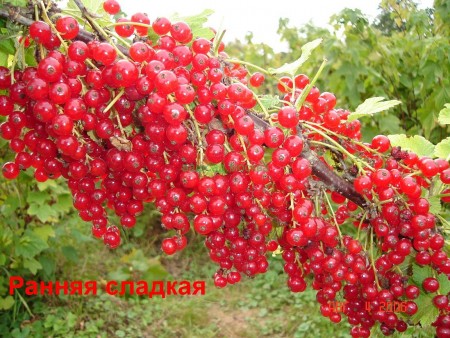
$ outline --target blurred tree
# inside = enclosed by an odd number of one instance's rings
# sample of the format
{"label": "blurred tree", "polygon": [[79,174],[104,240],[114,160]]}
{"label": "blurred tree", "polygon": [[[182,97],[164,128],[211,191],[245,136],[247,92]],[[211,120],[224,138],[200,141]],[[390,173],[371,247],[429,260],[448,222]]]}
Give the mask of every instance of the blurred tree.
{"label": "blurred tree", "polygon": [[231,55],[236,55],[259,66],[266,67],[269,62],[273,68],[300,56],[302,44],[320,37],[324,39],[319,51],[315,53],[305,65],[304,73],[313,74],[321,62],[320,57],[325,56],[328,60],[328,64],[318,83],[319,88],[327,87],[339,97],[339,106],[354,110],[359,103],[370,97],[381,96],[402,101],[402,105],[389,113],[379,114],[373,119],[363,121],[367,140],[378,133],[397,133],[420,134],[436,143],[448,135],[449,130],[440,126],[436,119],[438,113],[450,99],[450,46],[448,38],[450,34],[450,3],[445,0],[435,0],[434,8],[418,9],[417,4],[410,0],[383,0],[380,4],[380,13],[372,23],[359,9],[346,9],[331,17],[329,28],[318,27],[310,23],[300,27],[293,26],[285,17],[280,19],[278,32],[281,40],[287,43],[287,52],[276,53],[265,44],[254,44],[252,40],[253,36],[249,33],[244,44],[238,41],[229,46]]}

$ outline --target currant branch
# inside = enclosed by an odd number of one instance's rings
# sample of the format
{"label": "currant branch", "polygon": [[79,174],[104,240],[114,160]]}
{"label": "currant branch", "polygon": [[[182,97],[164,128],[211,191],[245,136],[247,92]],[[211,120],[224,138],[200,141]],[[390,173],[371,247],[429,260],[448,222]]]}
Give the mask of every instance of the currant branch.
{"label": "currant branch", "polygon": [[[314,151],[312,151],[309,145],[309,141],[303,136],[301,128],[297,127],[297,134],[303,141],[304,146],[300,156],[306,159],[310,162],[313,174],[319,178],[330,190],[337,192],[363,208],[367,208],[368,205],[364,198],[355,190],[353,184],[338,175],[332,170],[322,161],[318,157]],[[270,123],[258,116],[254,113],[250,111],[249,114],[256,126],[262,130],[264,130],[270,127]]]}
{"label": "currant branch", "polygon": [[[305,146],[300,157],[307,159],[310,163],[312,168],[313,174],[317,176],[330,190],[337,192],[363,208],[368,208],[366,200],[355,190],[352,183],[338,175],[323,162],[318,157],[311,149],[308,141],[302,134],[301,128],[297,128],[297,135],[302,138]],[[11,20],[26,26],[30,26],[34,21],[20,14],[22,9],[16,7],[10,6],[10,11],[6,10],[0,9],[0,16]],[[98,31],[98,26],[94,21],[86,8],[80,0],[73,0],[93,29],[97,31],[102,40],[110,40],[105,31]],[[249,114],[255,123],[261,130],[265,130],[271,126],[269,122],[250,111]],[[87,43],[96,39],[94,34],[80,28],[79,33],[74,40],[79,40]],[[120,44],[114,44],[123,54],[128,56],[128,49]],[[110,106],[115,103],[111,102]],[[236,60],[231,61],[236,62]]]}

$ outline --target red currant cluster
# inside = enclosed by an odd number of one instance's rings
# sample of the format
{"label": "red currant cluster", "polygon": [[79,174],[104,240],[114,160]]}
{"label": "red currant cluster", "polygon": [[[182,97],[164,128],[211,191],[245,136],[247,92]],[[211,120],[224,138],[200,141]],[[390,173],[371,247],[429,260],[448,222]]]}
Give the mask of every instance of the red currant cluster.
{"label": "red currant cluster", "polygon": [[[0,133],[16,154],[15,161],[3,165],[3,176],[12,180],[23,170],[33,167],[36,180],[40,182],[62,176],[67,181],[81,219],[92,223],[92,233],[112,249],[120,245],[120,229],[108,223],[107,209],[114,211],[124,228],[133,227],[145,203],[153,203],[161,213],[161,224],[172,235],[162,241],[162,250],[170,255],[185,248],[190,227],[203,236],[211,258],[219,267],[213,282],[219,287],[239,282],[242,274],[253,276],[268,270],[267,252],[281,251],[289,288],[294,292],[303,292],[311,280],[323,315],[338,323],[343,315],[332,311],[331,304],[342,297],[346,300],[343,312],[352,326],[352,337],[367,337],[377,321],[386,335],[407,330],[408,320],[380,309],[384,302],[406,301],[406,315],[413,316],[418,310],[415,300],[421,292],[403,268],[405,261],[414,260],[417,266],[431,266],[436,276],[423,280],[422,291],[433,295],[433,304],[441,313],[436,323],[438,337],[448,337],[450,333],[449,298],[440,291],[438,276],[450,277],[450,260],[444,249],[445,241],[424,192],[433,184],[441,184],[442,202],[449,202],[450,171],[448,162],[442,159],[418,158],[415,154],[391,147],[388,137],[376,136],[369,145],[361,141],[360,121],[349,119],[349,111],[335,108],[336,96],[312,86],[307,76],[283,77],[277,81],[282,98],[279,106],[265,107],[253,90],[266,80],[260,72],[252,74],[237,61],[230,61],[220,42],[217,54],[212,49],[212,41],[200,37],[194,39],[190,27],[184,22],[171,23],[166,17],[152,22],[144,13],[137,13],[129,19],[119,18],[113,30],[123,39],[135,35],[134,42],[125,50],[113,42],[93,40],[86,42],[76,39],[81,30],[76,19],[61,16],[56,23],[37,21],[30,26],[30,38],[47,49],[37,66],[11,72],[0,67],[0,89],[8,91],[0,99],[0,114],[7,119],[0,126]],[[107,0],[103,8],[113,16],[121,11],[116,0]],[[150,29],[160,37],[153,44],[145,39]],[[298,110],[295,105],[304,95],[304,102]]]}

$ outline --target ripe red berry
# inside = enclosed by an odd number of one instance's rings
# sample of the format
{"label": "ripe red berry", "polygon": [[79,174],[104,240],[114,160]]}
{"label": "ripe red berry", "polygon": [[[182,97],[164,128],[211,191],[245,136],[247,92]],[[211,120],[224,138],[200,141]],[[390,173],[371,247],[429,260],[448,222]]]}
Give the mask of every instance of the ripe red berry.
{"label": "ripe red berry", "polygon": [[74,39],[78,34],[79,32],[79,25],[77,21],[73,17],[69,16],[63,16],[65,17],[61,17],[56,21],[56,25],[55,25],[57,30],[60,34],[63,39],[70,40]]}
{"label": "ripe red berry", "polygon": [[428,277],[423,281],[422,285],[425,291],[431,293],[438,291],[439,287],[439,283],[437,279],[430,277]]}
{"label": "ripe red berry", "polygon": [[51,31],[50,26],[44,22],[40,21],[34,21],[30,26],[29,31],[30,35],[37,43],[41,43],[41,44],[49,40],[50,40],[52,34]]}
{"label": "ripe red berry", "polygon": [[161,248],[167,255],[171,255],[175,253],[178,249],[178,247],[177,243],[174,239],[170,238],[166,238],[162,240]]}
{"label": "ripe red berry", "polygon": [[103,4],[103,8],[108,14],[113,15],[114,15],[120,12],[120,8],[121,10],[119,3],[115,0],[105,0]]}

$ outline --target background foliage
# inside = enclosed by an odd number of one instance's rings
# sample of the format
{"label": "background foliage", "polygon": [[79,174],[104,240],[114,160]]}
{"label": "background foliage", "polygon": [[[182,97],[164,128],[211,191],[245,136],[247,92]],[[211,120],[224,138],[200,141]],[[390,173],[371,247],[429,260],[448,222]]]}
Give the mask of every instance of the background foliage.
{"label": "background foliage", "polygon": [[419,10],[412,0],[383,0],[380,5],[380,13],[373,23],[359,10],[345,9],[330,19],[331,29],[316,26],[309,24],[302,27],[296,27],[286,19],[280,18],[278,32],[282,41],[287,43],[289,51],[282,53],[275,53],[269,45],[252,43],[252,33],[248,34],[244,42],[236,41],[226,49],[229,55],[254,63],[264,68],[278,66],[296,59],[301,55],[301,45],[321,37],[325,40],[312,55],[303,68],[304,74],[314,74],[325,56],[328,61],[327,66],[318,81],[318,88],[335,93],[338,99],[338,106],[353,110],[365,99],[378,96],[400,100],[402,104],[388,112],[377,114],[372,120],[361,120],[365,122],[363,134],[366,142],[379,133],[421,135],[436,144],[448,135],[449,127],[438,124],[437,117],[439,112],[450,99],[450,46],[448,39],[450,28],[450,2],[443,0],[436,0],[433,8]]}

